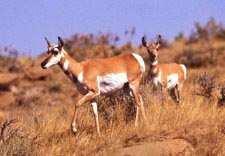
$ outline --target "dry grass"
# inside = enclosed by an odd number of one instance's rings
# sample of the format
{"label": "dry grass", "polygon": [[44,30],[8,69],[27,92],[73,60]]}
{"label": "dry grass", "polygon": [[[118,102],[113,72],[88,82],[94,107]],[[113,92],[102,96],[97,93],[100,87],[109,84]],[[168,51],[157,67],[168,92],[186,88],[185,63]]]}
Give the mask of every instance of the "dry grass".
{"label": "dry grass", "polygon": [[[5,119],[9,119],[0,123],[0,155],[93,155],[114,155],[117,150],[126,146],[132,146],[141,142],[152,142],[173,139],[181,139],[191,144],[195,151],[196,155],[205,156],[225,155],[225,111],[224,107],[225,103],[225,84],[218,85],[221,80],[224,80],[225,45],[224,38],[224,28],[219,30],[223,33],[212,34],[213,38],[208,35],[204,38],[205,31],[198,31],[203,29],[208,30],[207,26],[200,27],[198,26],[195,33],[187,38],[181,35],[179,39],[171,43],[166,47],[160,49],[159,63],[165,63],[178,62],[183,63],[187,66],[196,68],[188,69],[188,79],[183,90],[183,94],[182,101],[179,107],[169,97],[164,102],[161,93],[154,93],[149,84],[142,85],[140,90],[142,94],[149,126],[146,126],[141,123],[138,128],[134,128],[135,109],[133,99],[120,92],[113,96],[109,97],[102,96],[98,98],[100,117],[101,136],[97,136],[93,114],[89,103],[84,104],[79,115],[79,125],[77,134],[73,135],[70,130],[70,125],[74,107],[74,103],[77,99],[77,91],[73,85],[67,79],[60,70],[55,67],[45,73],[40,67],[40,62],[44,59],[44,55],[33,59],[22,57],[18,57],[15,50],[11,50],[12,57],[3,57],[0,50],[0,72],[16,73],[20,79],[5,90],[5,96],[10,91],[17,100],[11,105],[7,105],[0,112],[0,120]],[[140,47],[135,47],[129,43],[125,44],[120,47],[115,46],[119,40],[118,36],[108,34],[96,36],[91,35],[73,35],[66,43],[66,49],[68,49],[71,55],[79,61],[94,58],[103,58],[113,56],[122,53],[138,52],[144,57],[148,69],[149,60],[145,49]],[[217,80],[213,76],[197,77],[204,72],[216,74]],[[203,44],[208,37],[211,44]]]}
{"label": "dry grass", "polygon": [[[163,105],[159,95],[152,93],[151,87],[147,84],[141,87],[141,89],[144,99],[147,117],[148,117],[149,126],[147,127],[142,124],[137,128],[134,128],[134,117],[131,112],[129,119],[125,117],[130,113],[125,110],[133,111],[133,100],[121,93],[119,93],[110,99],[107,97],[100,97],[98,101],[100,105],[100,124],[102,133],[99,137],[95,130],[94,118],[92,113],[90,104],[85,104],[80,114],[79,121],[79,132],[74,136],[70,131],[70,124],[73,111],[73,106],[57,105],[55,109],[49,110],[45,113],[37,114],[35,112],[25,114],[21,116],[16,116],[18,121],[16,124],[22,129],[27,131],[26,136],[21,137],[18,142],[17,136],[11,139],[7,147],[2,141],[1,155],[31,155],[29,154],[38,155],[95,155],[100,154],[109,155],[114,153],[118,148],[149,140],[154,141],[162,139],[175,138],[181,138],[192,144],[196,151],[197,155],[217,155],[223,148],[225,128],[224,122],[225,112],[224,108],[217,108],[217,101],[207,101],[205,97],[193,96],[194,84],[190,83],[188,88],[184,88],[183,101],[178,108],[173,101],[169,99]],[[109,123],[106,117],[108,109],[114,114]],[[113,103],[113,109],[107,105]],[[110,150],[111,152],[106,154],[105,150]],[[9,147],[13,150],[9,152]]]}

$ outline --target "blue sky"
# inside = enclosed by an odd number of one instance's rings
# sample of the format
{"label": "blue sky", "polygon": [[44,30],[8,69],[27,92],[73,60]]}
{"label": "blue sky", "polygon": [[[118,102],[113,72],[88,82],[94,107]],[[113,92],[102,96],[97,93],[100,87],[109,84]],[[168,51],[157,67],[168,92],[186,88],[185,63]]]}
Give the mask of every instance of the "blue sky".
{"label": "blue sky", "polygon": [[110,0],[59,0],[55,1],[51,0],[0,0],[0,46],[7,46],[12,45],[20,51],[32,53],[30,55],[37,55],[46,50],[45,36],[51,40],[56,42],[56,37],[61,36],[64,38],[69,38],[72,34],[79,33],[87,33],[110,32],[122,35],[125,29],[131,29],[133,26],[136,27],[136,35],[132,42],[138,44],[143,34],[147,34],[148,36],[153,38],[160,33],[165,39],[171,39],[180,32],[184,32],[187,36],[193,29],[193,24],[197,21],[204,24],[211,17],[225,24],[225,0],[191,0],[187,1],[179,0]]}

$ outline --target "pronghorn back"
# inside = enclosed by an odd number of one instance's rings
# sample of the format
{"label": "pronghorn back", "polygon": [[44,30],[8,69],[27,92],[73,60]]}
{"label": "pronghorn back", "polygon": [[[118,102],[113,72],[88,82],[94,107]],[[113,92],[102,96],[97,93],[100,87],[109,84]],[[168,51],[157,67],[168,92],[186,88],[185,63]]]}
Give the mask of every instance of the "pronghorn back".
{"label": "pronghorn back", "polygon": [[99,93],[109,93],[117,91],[119,89],[123,88],[124,84],[131,81],[135,80],[139,77],[141,78],[145,70],[145,65],[143,59],[138,57],[140,55],[131,53],[132,54],[128,54],[120,55],[104,59],[93,59],[82,62],[82,68],[83,66],[82,75],[82,83],[89,85],[90,80],[91,81],[98,84],[98,89]]}
{"label": "pronghorn back", "polygon": [[176,79],[177,79],[177,83],[182,84],[186,79],[186,69],[184,65],[176,64],[177,63],[173,63],[169,64],[159,64],[158,67],[158,71],[157,75],[160,75],[161,76],[161,80],[164,85],[167,86],[168,86],[169,81],[167,81],[171,79],[169,78]]}
{"label": "pronghorn back", "polygon": [[141,74],[141,75],[144,73],[145,69],[145,65],[143,60],[140,56],[140,59],[137,59],[139,55],[137,54],[132,53],[130,54],[125,54],[112,57],[104,59],[92,59],[82,62],[83,70],[83,77],[89,79],[89,77],[103,76],[107,74],[120,73],[127,73],[127,78],[131,80]]}
{"label": "pronghorn back", "polygon": [[146,118],[144,110],[143,101],[141,96],[139,92],[139,85],[142,77],[145,70],[145,65],[144,61],[140,55],[134,53],[115,56],[110,58],[100,59],[94,59],[81,62],[78,62],[70,57],[63,47],[64,43],[62,38],[58,36],[58,45],[53,44],[45,38],[47,42],[48,46],[48,55],[45,60],[41,64],[42,68],[46,69],[56,64],[60,66],[60,67],[67,76],[76,86],[79,92],[84,95],[81,99],[76,102],[75,107],[73,119],[71,126],[73,132],[77,132],[77,128],[76,124],[79,110],[79,107],[86,102],[90,101],[92,105],[95,118],[96,125],[97,131],[100,135],[100,130],[98,118],[98,111],[97,106],[96,97],[101,94],[108,94],[117,91],[122,88],[124,89],[127,87],[129,91],[134,98],[136,102],[137,109],[136,113],[135,126],[137,126],[138,122],[139,114],[139,110],[140,110],[146,123]]}

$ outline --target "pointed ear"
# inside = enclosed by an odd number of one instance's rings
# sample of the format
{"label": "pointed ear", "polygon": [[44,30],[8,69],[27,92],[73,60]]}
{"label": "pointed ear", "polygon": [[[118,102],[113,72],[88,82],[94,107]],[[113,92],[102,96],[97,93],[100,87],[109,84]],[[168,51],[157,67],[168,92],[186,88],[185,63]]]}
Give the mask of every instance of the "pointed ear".
{"label": "pointed ear", "polygon": [[156,45],[156,48],[159,48],[161,44],[161,35],[159,33],[157,41],[155,45]]}
{"label": "pointed ear", "polygon": [[52,44],[45,36],[45,39],[47,43],[48,47],[52,47],[53,46],[53,42]]}
{"label": "pointed ear", "polygon": [[58,44],[60,51],[64,45],[64,42],[62,38],[60,37],[58,37]]}
{"label": "pointed ear", "polygon": [[142,38],[142,45],[147,48],[149,47],[149,46],[146,41],[144,35]]}

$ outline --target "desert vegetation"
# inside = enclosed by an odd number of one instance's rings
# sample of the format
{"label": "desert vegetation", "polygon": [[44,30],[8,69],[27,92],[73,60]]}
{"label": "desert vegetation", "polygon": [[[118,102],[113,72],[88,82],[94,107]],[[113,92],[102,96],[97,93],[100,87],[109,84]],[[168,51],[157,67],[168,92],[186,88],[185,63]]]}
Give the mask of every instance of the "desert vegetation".
{"label": "desert vegetation", "polygon": [[[185,36],[181,33],[172,41],[164,41],[165,45],[159,51],[159,62],[163,63],[174,62],[186,64],[188,70],[187,79],[182,92],[182,101],[178,107],[171,98],[163,99],[162,94],[152,89],[152,85],[143,78],[140,89],[144,102],[146,114],[149,125],[145,126],[142,122],[137,129],[134,126],[135,112],[134,102],[132,98],[126,95],[122,91],[110,96],[100,96],[97,100],[99,105],[101,136],[96,133],[93,113],[90,103],[86,103],[81,109],[78,122],[79,130],[75,136],[71,131],[70,126],[75,102],[80,97],[76,89],[59,68],[55,67],[49,70],[44,70],[39,66],[46,54],[45,53],[35,58],[23,55],[19,55],[16,49],[9,47],[2,47],[0,50],[0,155],[132,155],[136,153],[156,155],[195,155],[206,156],[225,155],[225,84],[224,80],[225,76],[225,29],[222,24],[218,23],[212,18],[205,25],[195,24],[195,28],[189,36]],[[73,57],[80,61],[95,58],[104,58],[117,55],[122,53],[137,52],[144,58],[148,69],[148,55],[145,49],[141,46],[136,46],[129,42],[120,45],[120,35],[109,34],[76,34],[67,39],[65,47]],[[135,27],[131,30],[125,31],[124,35],[135,37]]]}

